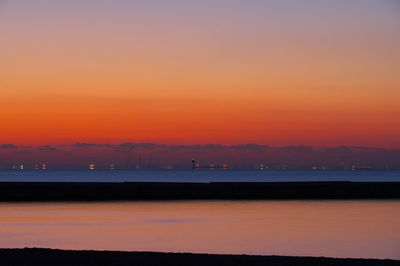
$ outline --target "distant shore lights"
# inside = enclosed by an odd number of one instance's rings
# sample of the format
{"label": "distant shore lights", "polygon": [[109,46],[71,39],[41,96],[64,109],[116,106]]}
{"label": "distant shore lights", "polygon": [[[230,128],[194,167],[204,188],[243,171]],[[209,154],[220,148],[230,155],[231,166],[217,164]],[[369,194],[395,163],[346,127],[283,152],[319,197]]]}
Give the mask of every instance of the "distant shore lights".
{"label": "distant shore lights", "polygon": [[47,169],[47,165],[44,163],[38,164],[40,163],[36,163],[34,166],[34,170],[45,170]]}

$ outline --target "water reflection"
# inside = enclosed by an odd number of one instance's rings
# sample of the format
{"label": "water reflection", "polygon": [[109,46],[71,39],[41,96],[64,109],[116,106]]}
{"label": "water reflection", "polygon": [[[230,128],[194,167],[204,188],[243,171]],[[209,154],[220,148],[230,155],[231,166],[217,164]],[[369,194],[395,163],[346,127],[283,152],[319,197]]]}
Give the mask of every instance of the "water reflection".
{"label": "water reflection", "polygon": [[387,258],[400,259],[400,201],[385,201],[195,201],[127,202],[73,203],[0,203],[0,247],[46,247],[70,249],[131,250],[255,254],[307,255],[316,256]]}

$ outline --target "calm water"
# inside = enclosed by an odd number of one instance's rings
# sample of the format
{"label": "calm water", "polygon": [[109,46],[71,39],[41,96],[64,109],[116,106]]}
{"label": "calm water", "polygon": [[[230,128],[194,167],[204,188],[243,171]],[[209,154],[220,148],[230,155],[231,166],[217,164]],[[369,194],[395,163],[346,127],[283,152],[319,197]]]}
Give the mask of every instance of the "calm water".
{"label": "calm water", "polygon": [[123,250],[140,251],[160,251],[253,254],[305,255],[318,256],[377,258],[385,258],[400,259],[400,200],[372,201],[352,201],[192,201],[72,203],[0,203],[0,247],[8,248],[15,247],[45,247],[71,249]]}
{"label": "calm water", "polygon": [[0,173],[0,181],[32,181],[71,182],[135,182],[139,181],[144,182],[265,182],[282,181],[286,182],[295,181],[353,181],[357,182],[368,181],[372,182],[385,181],[395,181],[400,182],[400,171],[375,170],[365,171],[356,171],[324,170],[316,171],[304,170],[300,171],[292,170],[268,170],[264,171],[250,170],[245,170],[241,171],[237,170],[169,170],[131,170],[97,171],[81,170],[59,171],[53,170],[41,171],[25,170],[21,171],[11,170],[2,170]]}

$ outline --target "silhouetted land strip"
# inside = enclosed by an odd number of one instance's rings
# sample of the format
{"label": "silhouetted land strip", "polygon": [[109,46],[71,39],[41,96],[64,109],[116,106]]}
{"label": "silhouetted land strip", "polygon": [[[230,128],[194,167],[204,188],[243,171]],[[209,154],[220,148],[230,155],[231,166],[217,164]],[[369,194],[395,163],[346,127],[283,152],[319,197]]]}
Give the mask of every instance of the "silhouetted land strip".
{"label": "silhouetted land strip", "polygon": [[170,265],[178,266],[179,265],[196,266],[205,265],[209,266],[216,265],[220,266],[227,265],[242,265],[251,266],[260,265],[283,266],[289,265],[294,266],[300,265],[319,266],[323,265],[330,266],[338,265],[343,266],[357,265],[362,266],[389,266],[400,265],[400,261],[394,260],[360,259],[347,259],[316,257],[298,257],[276,256],[225,255],[196,254],[184,253],[168,253],[146,252],[97,251],[77,251],[48,249],[27,248],[23,249],[0,249],[0,264],[6,266],[15,266],[24,265],[28,266],[65,265],[71,266],[86,265],[112,265],[116,266],[133,265],[149,266]]}
{"label": "silhouetted land strip", "polygon": [[148,182],[127,183],[63,182],[0,182],[0,201],[68,201],[131,200],[194,199],[381,199],[400,198],[400,182],[289,182],[237,183],[233,182],[199,183],[158,183]]}

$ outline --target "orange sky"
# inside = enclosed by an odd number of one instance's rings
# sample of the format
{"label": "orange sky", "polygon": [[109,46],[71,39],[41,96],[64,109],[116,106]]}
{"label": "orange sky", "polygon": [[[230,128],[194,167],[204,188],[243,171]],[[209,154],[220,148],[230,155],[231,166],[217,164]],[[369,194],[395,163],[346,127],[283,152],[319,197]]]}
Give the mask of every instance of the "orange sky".
{"label": "orange sky", "polygon": [[398,73],[400,66],[400,21],[398,5],[391,1],[338,1],[311,5],[309,1],[255,1],[250,3],[243,1],[182,1],[138,3],[134,1],[58,1],[42,0],[29,3],[18,1],[0,1],[0,143],[33,144],[69,143],[78,141],[93,142],[146,141],[165,143],[262,143],[274,145],[300,144],[321,146],[334,145],[352,145],[400,147],[400,79]]}

